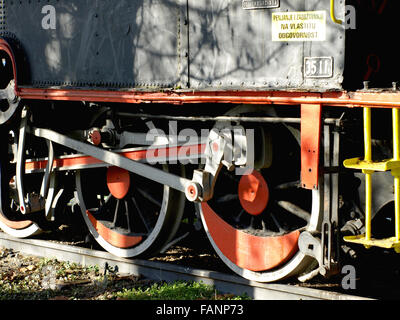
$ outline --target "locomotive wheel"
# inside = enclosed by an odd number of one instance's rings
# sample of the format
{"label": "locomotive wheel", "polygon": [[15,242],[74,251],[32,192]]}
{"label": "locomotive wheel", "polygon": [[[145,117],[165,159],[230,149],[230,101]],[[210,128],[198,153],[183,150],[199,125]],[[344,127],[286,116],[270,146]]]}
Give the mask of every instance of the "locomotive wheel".
{"label": "locomotive wheel", "polygon": [[[2,141],[8,141],[8,143],[1,144],[0,157],[0,178],[1,184],[0,195],[1,199],[0,216],[0,229],[14,237],[21,238],[26,238],[40,233],[42,230],[37,223],[36,223],[31,220],[40,221],[45,220],[44,216],[40,217],[41,213],[34,213],[27,215],[23,215],[19,209],[19,203],[15,180],[16,170],[15,171],[16,165],[12,162],[13,154],[9,152],[11,151],[12,139],[10,135],[11,132],[17,132],[17,130],[9,131],[2,127],[1,138]],[[26,192],[39,194],[42,181],[43,173],[26,175],[24,179],[25,180]],[[35,217],[35,219],[29,220],[27,216]]]}
{"label": "locomotive wheel", "polygon": [[[109,252],[117,256],[124,257],[148,256],[156,254],[171,241],[179,227],[183,213],[185,199],[182,193],[117,167],[83,170],[77,172],[76,179],[77,195],[82,214],[90,232],[99,244]],[[168,166],[163,164],[163,170],[168,170]]]}
{"label": "locomotive wheel", "polygon": [[[221,169],[215,185],[213,198],[208,202],[197,204],[206,233],[213,247],[222,260],[236,273],[250,280],[265,282],[272,282],[302,273],[314,263],[312,259],[298,251],[298,239],[301,231],[306,230],[312,231],[317,229],[320,213],[321,198],[318,190],[311,191],[300,188],[300,159],[299,130],[279,124],[262,127],[254,126],[255,134],[255,153],[256,164],[261,148],[265,148],[266,131],[272,139],[272,164],[265,166],[260,166],[248,175],[241,176],[235,175],[235,171],[228,171],[225,167]],[[230,115],[244,114],[249,115],[257,111],[257,107],[249,109],[244,106],[233,110]]]}
{"label": "locomotive wheel", "polygon": [[18,208],[18,197],[16,192],[14,178],[15,172],[13,173],[10,165],[7,160],[6,161],[2,155],[0,162],[1,195],[0,222],[0,229],[14,237],[19,238],[26,238],[38,234],[42,231],[38,225],[32,221],[28,220],[24,220]]}

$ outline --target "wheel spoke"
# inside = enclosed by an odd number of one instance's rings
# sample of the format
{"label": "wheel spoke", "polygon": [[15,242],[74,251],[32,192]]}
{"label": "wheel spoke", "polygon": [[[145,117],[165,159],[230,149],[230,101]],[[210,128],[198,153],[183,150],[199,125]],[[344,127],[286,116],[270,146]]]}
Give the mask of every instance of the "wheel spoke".
{"label": "wheel spoke", "polygon": [[[111,203],[110,199],[112,198],[110,193],[110,196],[106,197],[105,201],[104,199],[101,195],[99,199],[100,205],[101,206],[97,209],[99,210],[91,210],[99,216],[103,215],[101,214],[106,214],[109,209],[110,211],[110,203]],[[115,220],[115,216],[114,214],[114,218]]]}
{"label": "wheel spoke", "polygon": [[149,232],[151,231],[151,227],[149,226],[148,222],[145,218],[145,217],[142,212],[135,198],[132,196],[131,198],[134,205],[140,218],[142,221],[148,233]]}
{"label": "wheel spoke", "polygon": [[14,198],[13,200],[12,198],[10,207],[11,209],[16,211],[18,209],[18,205],[16,204]]}
{"label": "wheel spoke", "polygon": [[119,208],[120,201],[121,200],[117,199],[116,208],[115,206],[114,216],[112,224],[112,227],[115,228],[117,220]]}
{"label": "wheel spoke", "polygon": [[253,230],[257,229],[255,222],[255,217],[253,216],[251,216],[249,225],[250,229],[254,229]]}
{"label": "wheel spoke", "polygon": [[148,200],[152,203],[161,208],[162,207],[162,203],[156,199],[148,192],[139,188],[135,188],[136,191],[144,198]]}
{"label": "wheel spoke", "polygon": [[113,198],[111,193],[110,192],[107,196],[103,197],[101,195],[100,201],[103,205],[107,205],[109,203],[110,199],[112,199]]}
{"label": "wheel spoke", "polygon": [[276,201],[277,205],[284,209],[288,212],[308,222],[310,220],[311,214],[298,206],[290,202],[286,201]]}
{"label": "wheel spoke", "polygon": [[301,187],[301,183],[298,179],[297,181],[294,181],[283,183],[274,187],[274,190],[285,190],[293,188],[299,188]]}
{"label": "wheel spoke", "polygon": [[282,227],[280,223],[278,221],[273,213],[270,213],[270,215],[274,223],[279,230],[279,232],[284,232],[287,231],[283,228]]}
{"label": "wheel spoke", "polygon": [[127,223],[127,225],[129,233],[131,233],[131,228],[129,215],[129,211],[128,204],[127,200],[124,201],[125,205],[125,215]]}
{"label": "wheel spoke", "polygon": [[216,203],[223,203],[237,200],[239,199],[238,194],[228,194],[223,196],[222,196],[217,199],[216,198]]}
{"label": "wheel spoke", "polygon": [[245,211],[243,208],[239,213],[240,214],[238,214],[234,217],[234,221],[237,223],[239,223],[240,220],[242,216]]}
{"label": "wheel spoke", "polygon": [[263,231],[267,231],[267,227],[265,222],[263,218],[261,218],[261,223],[262,229]]}

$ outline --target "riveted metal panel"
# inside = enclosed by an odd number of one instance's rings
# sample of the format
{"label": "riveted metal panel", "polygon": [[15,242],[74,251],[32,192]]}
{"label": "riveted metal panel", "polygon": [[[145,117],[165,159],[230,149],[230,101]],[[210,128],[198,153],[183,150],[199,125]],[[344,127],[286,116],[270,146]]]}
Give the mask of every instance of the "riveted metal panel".
{"label": "riveted metal panel", "polygon": [[5,7],[5,0],[0,0],[0,31],[5,30],[6,28],[6,24]]}
{"label": "riveted metal panel", "polygon": [[[187,41],[182,42],[181,35],[184,27],[184,16],[186,12],[186,1],[176,0],[163,1],[159,0],[146,1],[112,0],[95,1],[91,0],[59,0],[37,1],[22,0],[18,1],[6,1],[7,29],[2,32],[3,36],[14,37],[21,43],[30,65],[31,85],[36,86],[68,86],[79,87],[94,86],[112,88],[153,88],[176,87],[181,85],[181,80],[187,73],[187,64],[182,61],[187,50]],[[52,25],[52,11],[54,7],[56,25]]]}
{"label": "riveted metal panel", "polygon": [[[38,87],[64,86],[69,87],[130,88],[149,90],[156,90],[164,88],[185,88],[217,90],[234,89],[300,89],[317,90],[340,89],[343,78],[345,47],[345,27],[330,20],[329,1],[321,0],[273,0],[254,1],[232,0],[135,0],[104,0],[100,1],[86,0],[10,1],[4,0],[0,4],[0,23],[3,15],[3,22],[0,26],[0,34],[17,40],[26,56],[30,81],[23,84]],[[298,13],[304,12],[325,12],[323,24],[326,29],[323,40],[276,41],[273,29],[273,14]],[[313,63],[332,63],[332,71],[308,77],[305,71],[306,64],[309,60]],[[345,11],[344,1],[336,1],[335,14],[343,20]],[[51,25],[49,6],[55,9],[55,26]]]}
{"label": "riveted metal panel", "polygon": [[[330,17],[329,1],[319,0],[281,0],[278,8],[265,8],[261,6],[250,11],[240,0],[189,0],[190,76],[190,86],[196,88],[271,89],[311,89],[315,90],[340,89],[343,78],[345,39],[345,27],[332,21]],[[326,30],[323,41],[316,41],[305,38],[300,41],[275,41],[273,35],[273,13],[300,13],[302,12],[325,12],[324,26]],[[332,74],[324,78],[306,78],[304,74],[304,57],[329,57],[333,63]],[[336,15],[343,19],[345,12],[344,1],[336,1]],[[290,20],[286,26],[290,28]]]}

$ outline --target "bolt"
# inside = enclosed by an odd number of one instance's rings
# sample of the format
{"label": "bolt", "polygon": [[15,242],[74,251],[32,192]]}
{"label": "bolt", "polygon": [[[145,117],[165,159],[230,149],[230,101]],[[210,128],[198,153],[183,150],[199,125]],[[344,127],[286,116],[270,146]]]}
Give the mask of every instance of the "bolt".
{"label": "bolt", "polygon": [[201,186],[197,183],[193,182],[191,183],[186,188],[185,193],[186,197],[189,201],[194,202],[198,200],[200,196],[201,192]]}

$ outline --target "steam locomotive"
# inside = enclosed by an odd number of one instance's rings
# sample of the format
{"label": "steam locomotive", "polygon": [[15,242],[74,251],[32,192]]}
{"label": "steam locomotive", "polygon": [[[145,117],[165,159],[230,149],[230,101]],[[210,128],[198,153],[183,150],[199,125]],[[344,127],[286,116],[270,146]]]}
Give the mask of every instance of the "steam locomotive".
{"label": "steam locomotive", "polygon": [[[344,254],[361,247],[375,246],[400,251],[400,138],[399,117],[400,95],[397,85],[400,63],[392,46],[399,3],[394,0],[199,0],[101,0],[0,0],[0,7],[0,130],[1,134],[0,171],[0,228],[10,235],[22,238],[58,228],[71,208],[78,208],[90,233],[105,250],[122,257],[151,257],[178,240],[177,232],[183,223],[202,227],[219,257],[236,273],[250,280],[271,282],[295,276],[305,281],[320,273],[325,276],[337,273]],[[196,213],[184,209],[194,205]]]}

